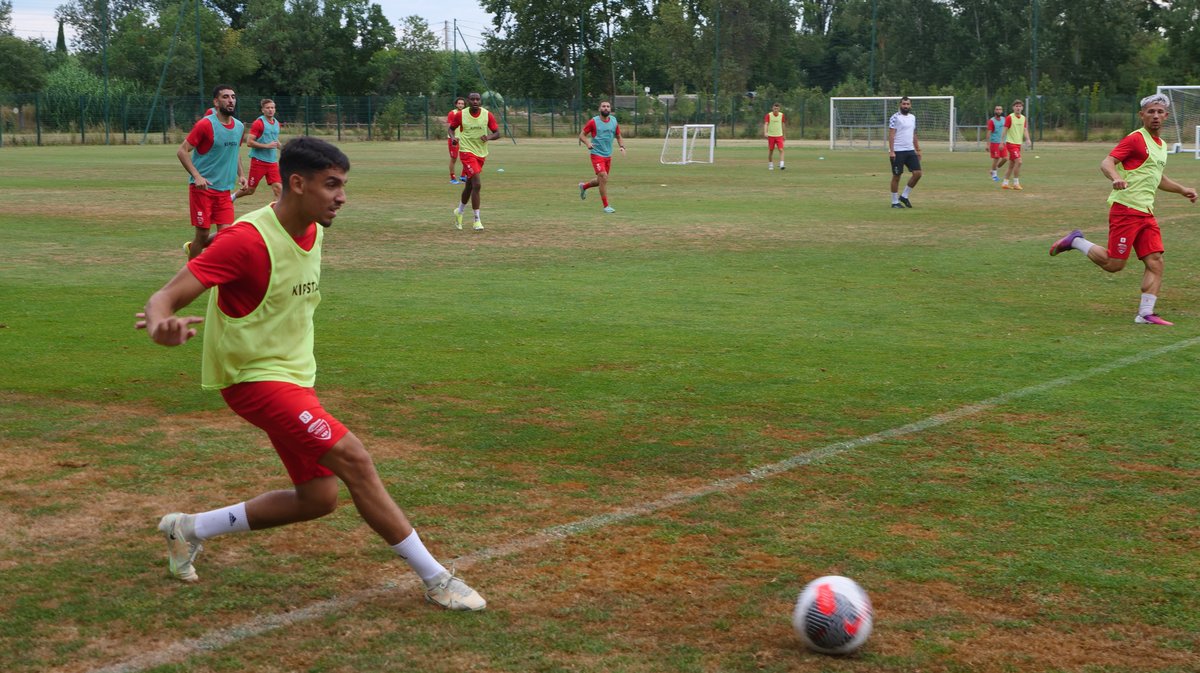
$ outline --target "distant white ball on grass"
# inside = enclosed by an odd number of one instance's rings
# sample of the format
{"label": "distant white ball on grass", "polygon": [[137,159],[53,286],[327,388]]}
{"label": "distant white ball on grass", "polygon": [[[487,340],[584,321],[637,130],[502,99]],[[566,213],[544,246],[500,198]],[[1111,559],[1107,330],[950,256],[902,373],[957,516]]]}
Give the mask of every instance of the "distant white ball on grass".
{"label": "distant white ball on grass", "polygon": [[793,614],[793,625],[795,632],[808,648],[823,654],[849,654],[860,648],[871,634],[873,623],[873,609],[868,595],[856,582],[844,576],[824,576],[810,582],[799,595]]}
{"label": "distant white ball on grass", "polygon": [[497,172],[503,173],[504,171],[504,169],[502,168],[497,168]]}
{"label": "distant white ball on grass", "polygon": [[818,160],[824,160],[825,158],[826,157],[820,156],[819,155]]}

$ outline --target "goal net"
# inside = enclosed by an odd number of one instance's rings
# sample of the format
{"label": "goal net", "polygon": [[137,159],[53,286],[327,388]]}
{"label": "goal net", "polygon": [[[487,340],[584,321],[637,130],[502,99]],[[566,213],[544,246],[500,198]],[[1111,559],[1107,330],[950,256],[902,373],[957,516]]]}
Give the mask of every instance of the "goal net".
{"label": "goal net", "polygon": [[679,126],[670,126],[667,130],[659,163],[673,165],[680,165],[692,163],[713,163],[715,152],[715,124],[687,124]]}
{"label": "goal net", "polygon": [[[886,150],[890,117],[899,110],[900,96],[880,97],[830,97],[830,149],[861,149]],[[954,151],[956,143],[954,96],[911,96],[912,112],[917,118],[917,136],[922,149],[940,149]]]}
{"label": "goal net", "polygon": [[1157,92],[1166,95],[1171,101],[1170,113],[1160,133],[1163,140],[1167,142],[1172,152],[1192,152],[1200,159],[1200,138],[1195,132],[1200,125],[1200,86],[1158,86]]}

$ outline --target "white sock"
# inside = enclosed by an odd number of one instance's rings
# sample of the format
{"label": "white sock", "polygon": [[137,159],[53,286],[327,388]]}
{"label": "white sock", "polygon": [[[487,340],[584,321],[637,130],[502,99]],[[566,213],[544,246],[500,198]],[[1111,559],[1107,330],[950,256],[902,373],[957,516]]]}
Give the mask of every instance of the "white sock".
{"label": "white sock", "polygon": [[901,195],[905,198],[907,198],[911,195],[912,191],[913,188],[909,186],[906,186]]}
{"label": "white sock", "polygon": [[899,194],[895,192],[894,191],[891,195],[893,204],[899,203]]}
{"label": "white sock", "polygon": [[457,208],[455,212],[462,213],[464,212],[465,203],[460,203]]}
{"label": "white sock", "polygon": [[1141,296],[1138,316],[1144,316],[1149,315],[1154,313],[1154,309],[1157,297],[1153,294],[1143,293]]}
{"label": "white sock", "polygon": [[997,171],[993,169],[993,170],[990,171],[990,173],[992,177],[996,177],[997,175]]}
{"label": "white sock", "polygon": [[[194,515],[190,519],[194,528],[194,535],[197,540],[204,540],[222,534],[250,531],[250,529],[246,513],[245,502],[214,510]],[[185,522],[185,538],[187,533]]]}
{"label": "white sock", "polygon": [[1095,245],[1081,236],[1076,238],[1072,242],[1072,248],[1079,250],[1086,256],[1090,250]]}
{"label": "white sock", "polygon": [[480,210],[476,209],[473,212],[475,221],[479,221],[480,219]]}
{"label": "white sock", "polygon": [[237,197],[236,193],[232,193],[231,196],[231,202],[235,202]]}
{"label": "white sock", "polygon": [[779,165],[781,169],[785,167],[785,163],[782,159],[779,163]]}
{"label": "white sock", "polygon": [[1008,185],[1009,183],[1009,179],[1005,178],[1002,184],[1004,185]]}
{"label": "white sock", "polygon": [[1014,178],[1013,180],[1013,184],[1019,184],[1019,178]]}
{"label": "white sock", "polygon": [[774,166],[773,162],[768,162],[768,168],[769,170],[773,170]]}
{"label": "white sock", "polygon": [[413,570],[427,583],[447,570],[428,552],[415,530],[406,539],[392,547],[393,551],[408,563]]}

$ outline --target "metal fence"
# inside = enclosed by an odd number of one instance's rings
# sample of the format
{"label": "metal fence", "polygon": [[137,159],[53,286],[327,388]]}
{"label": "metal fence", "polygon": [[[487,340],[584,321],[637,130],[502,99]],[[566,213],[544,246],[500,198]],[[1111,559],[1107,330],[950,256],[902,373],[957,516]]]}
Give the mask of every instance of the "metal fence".
{"label": "metal fence", "polygon": [[[179,143],[211,103],[201,97],[101,96],[0,93],[0,146],[25,145]],[[452,96],[272,96],[285,134],[317,135],[343,141],[368,140],[429,140],[443,137],[446,114],[453,106]],[[762,118],[773,102],[780,102],[788,118],[787,137],[794,139],[828,139],[828,97],[812,95],[768,100],[739,97],[716,100],[705,96],[656,97],[617,96],[612,100],[625,137],[662,137],[668,126],[686,123],[716,123],[719,138],[756,138],[762,136]],[[1034,140],[1080,140],[1117,138],[1137,126],[1136,97],[1042,97],[1032,106],[1031,123]],[[575,136],[598,107],[598,100],[512,99],[486,93],[484,103],[501,121],[504,134],[516,138]],[[972,149],[995,103],[955,98],[962,149]],[[240,94],[238,117],[248,123],[258,116],[260,95]]]}

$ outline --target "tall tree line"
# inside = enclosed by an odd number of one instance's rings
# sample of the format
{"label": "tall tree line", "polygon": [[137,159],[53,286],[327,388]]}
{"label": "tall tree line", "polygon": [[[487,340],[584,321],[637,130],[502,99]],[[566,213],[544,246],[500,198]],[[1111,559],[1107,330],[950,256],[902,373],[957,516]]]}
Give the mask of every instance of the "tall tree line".
{"label": "tall tree line", "polygon": [[[1200,0],[1021,0],[1004,4],[989,0],[479,0],[495,20],[478,64],[494,90],[521,97],[567,98],[643,92],[740,94],[751,90],[784,91],[803,89],[845,94],[1028,90],[1035,52],[1040,83],[1111,94],[1136,94],[1158,83],[1200,83]],[[456,68],[425,20],[412,15],[393,26],[378,4],[363,0],[199,0],[173,0],[69,0],[58,8],[57,17],[77,31],[70,56],[44,42],[13,37],[10,0],[0,0],[0,92],[33,92],[52,84],[60,70],[98,76],[106,44],[109,75],[127,90],[154,90],[166,66],[165,94],[196,94],[196,62],[202,60],[206,83],[233,82],[242,90],[278,94],[380,95],[442,93],[479,87],[476,65],[463,59]]]}

